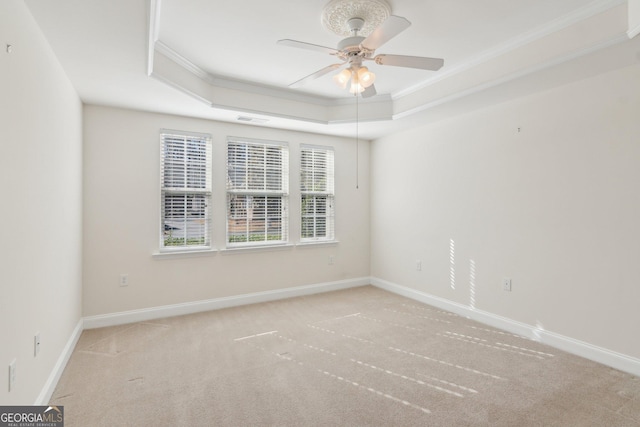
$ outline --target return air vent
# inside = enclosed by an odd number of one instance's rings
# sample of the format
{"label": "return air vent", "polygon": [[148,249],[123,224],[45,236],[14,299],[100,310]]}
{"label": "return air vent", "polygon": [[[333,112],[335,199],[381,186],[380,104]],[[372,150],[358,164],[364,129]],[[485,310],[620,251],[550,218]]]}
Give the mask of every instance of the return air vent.
{"label": "return air vent", "polygon": [[265,123],[269,121],[268,119],[257,118],[245,116],[238,116],[237,119],[237,121],[254,123]]}

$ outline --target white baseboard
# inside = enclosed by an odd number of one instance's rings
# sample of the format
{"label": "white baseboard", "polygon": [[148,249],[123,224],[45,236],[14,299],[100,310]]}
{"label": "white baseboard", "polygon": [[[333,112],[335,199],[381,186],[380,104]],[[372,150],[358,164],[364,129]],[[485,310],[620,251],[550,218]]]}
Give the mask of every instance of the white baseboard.
{"label": "white baseboard", "polygon": [[371,281],[369,277],[300,286],[282,289],[200,301],[129,311],[103,315],[85,317],[79,320],[34,404],[35,405],[47,405],[77,343],[83,330],[129,323],[188,314],[237,306],[327,292],[369,285]]}
{"label": "white baseboard", "polygon": [[363,277],[354,279],[293,287],[289,288],[193,302],[87,317],[79,320],[34,405],[44,405],[48,403],[83,330],[188,314],[257,303],[357,287],[371,284],[377,287],[402,296],[437,307],[497,328],[526,337],[531,339],[640,377],[640,359],[635,358],[517,321],[477,309],[374,277]]}
{"label": "white baseboard", "polygon": [[370,277],[364,277],[339,281],[300,286],[269,291],[205,300],[120,312],[102,315],[84,317],[84,329],[90,329],[111,326],[189,314],[232,307],[307,295],[351,288],[370,284]]}
{"label": "white baseboard", "polygon": [[636,376],[640,376],[640,359],[636,358],[600,347],[530,325],[480,310],[474,309],[468,306],[377,278],[371,277],[371,284],[377,287],[388,291],[477,321],[542,343],[578,356],[600,363]]}
{"label": "white baseboard", "polygon": [[48,404],[60,378],[77,343],[83,330],[83,319],[81,318],[78,322],[57,361],[34,404],[38,406]]}

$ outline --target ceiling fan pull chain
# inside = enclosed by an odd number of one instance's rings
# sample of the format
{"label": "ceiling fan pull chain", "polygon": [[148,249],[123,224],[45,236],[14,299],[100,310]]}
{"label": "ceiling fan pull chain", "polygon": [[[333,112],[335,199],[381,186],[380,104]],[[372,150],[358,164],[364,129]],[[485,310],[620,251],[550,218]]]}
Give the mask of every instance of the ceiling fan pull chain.
{"label": "ceiling fan pull chain", "polygon": [[359,100],[358,93],[355,91],[354,95],[356,99],[356,189],[359,189]]}

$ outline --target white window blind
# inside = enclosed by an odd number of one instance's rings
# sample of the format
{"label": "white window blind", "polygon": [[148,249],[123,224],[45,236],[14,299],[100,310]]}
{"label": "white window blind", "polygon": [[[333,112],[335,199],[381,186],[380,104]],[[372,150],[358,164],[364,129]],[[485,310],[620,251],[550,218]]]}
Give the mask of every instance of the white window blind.
{"label": "white window blind", "polygon": [[335,218],[334,207],[334,150],[330,147],[319,147],[302,145],[301,150],[300,170],[301,174],[300,184],[301,196],[301,241],[334,240],[334,222]]}
{"label": "white window blind", "polygon": [[288,241],[288,147],[286,143],[229,138],[227,146],[227,245],[231,247],[283,243]]}
{"label": "white window blind", "polygon": [[163,130],[161,136],[161,229],[160,248],[166,250],[178,250],[187,248],[210,247],[211,169],[211,139],[209,135]]}

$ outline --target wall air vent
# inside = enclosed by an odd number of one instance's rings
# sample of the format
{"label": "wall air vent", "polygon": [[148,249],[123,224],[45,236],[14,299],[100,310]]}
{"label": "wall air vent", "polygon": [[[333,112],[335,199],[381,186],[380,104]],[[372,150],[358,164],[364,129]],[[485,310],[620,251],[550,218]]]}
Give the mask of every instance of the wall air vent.
{"label": "wall air vent", "polygon": [[238,116],[237,119],[237,121],[254,123],[265,123],[269,121],[268,119],[259,118],[244,116]]}

